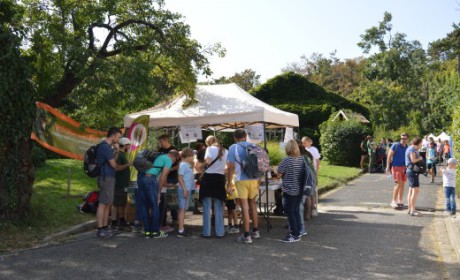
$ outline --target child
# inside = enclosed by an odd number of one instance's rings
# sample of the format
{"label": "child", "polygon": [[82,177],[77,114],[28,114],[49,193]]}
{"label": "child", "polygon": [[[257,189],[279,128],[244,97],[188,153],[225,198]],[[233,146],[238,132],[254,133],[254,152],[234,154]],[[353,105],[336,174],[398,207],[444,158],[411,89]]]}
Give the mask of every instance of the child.
{"label": "child", "polygon": [[427,167],[428,171],[431,176],[431,183],[434,183],[434,179],[436,175],[436,152],[435,143],[430,141],[426,156],[427,162]]}
{"label": "child", "polygon": [[233,192],[230,194],[227,193],[227,197],[225,201],[226,207],[227,207],[228,219],[228,227],[227,232],[231,234],[238,233],[239,233],[238,217],[236,209],[236,202],[235,202],[237,194],[236,189],[233,184]]}
{"label": "child", "polygon": [[179,188],[178,189],[178,202],[179,206],[178,221],[178,228],[177,237],[184,237],[189,236],[185,231],[184,226],[185,212],[188,210],[192,195],[191,196],[191,191],[194,190],[194,175],[192,170],[194,161],[194,154],[193,150],[189,148],[185,148],[182,152],[182,158],[184,160],[180,163],[178,173]]}
{"label": "child", "polygon": [[451,216],[455,216],[456,212],[455,193],[455,183],[456,169],[458,162],[455,158],[450,158],[447,162],[448,166],[447,167],[442,169],[443,177],[443,184],[445,192],[446,198],[446,209],[449,213]]}

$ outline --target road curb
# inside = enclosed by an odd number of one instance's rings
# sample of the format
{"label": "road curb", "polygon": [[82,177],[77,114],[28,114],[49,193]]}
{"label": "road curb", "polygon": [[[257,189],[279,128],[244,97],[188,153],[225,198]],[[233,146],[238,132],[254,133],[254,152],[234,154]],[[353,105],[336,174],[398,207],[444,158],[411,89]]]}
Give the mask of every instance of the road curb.
{"label": "road curb", "polygon": [[446,226],[447,231],[452,247],[455,252],[457,258],[460,262],[460,220],[457,218],[444,217],[444,221]]}
{"label": "road curb", "polygon": [[81,233],[83,233],[96,228],[97,221],[95,220],[91,220],[86,222],[85,222],[71,227],[65,230],[48,236],[43,239],[44,244],[45,243],[57,238],[63,237],[71,235],[75,235]]}

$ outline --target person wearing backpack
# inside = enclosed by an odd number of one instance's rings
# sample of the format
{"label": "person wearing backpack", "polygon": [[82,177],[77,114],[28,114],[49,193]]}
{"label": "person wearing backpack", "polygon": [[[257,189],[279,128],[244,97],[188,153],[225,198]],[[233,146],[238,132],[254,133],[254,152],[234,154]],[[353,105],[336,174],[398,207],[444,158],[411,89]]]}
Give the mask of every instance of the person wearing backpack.
{"label": "person wearing backpack", "polygon": [[113,236],[113,232],[108,229],[108,220],[114,197],[115,179],[115,174],[117,170],[121,170],[132,164],[130,162],[123,165],[118,165],[115,160],[114,152],[112,149],[112,145],[117,144],[122,134],[119,128],[113,127],[108,130],[106,138],[97,146],[96,159],[97,165],[100,166],[100,175],[97,180],[99,188],[99,203],[96,214],[97,220],[97,237],[104,238],[109,238]]}
{"label": "person wearing backpack", "polygon": [[159,207],[160,199],[159,195],[162,189],[167,187],[167,176],[172,165],[180,159],[179,151],[173,150],[166,154],[158,154],[153,161],[151,168],[150,168],[144,172],[138,172],[138,176],[137,180],[138,184],[140,201],[140,207],[143,212],[142,216],[144,228],[144,235],[146,239],[167,237],[168,234],[160,229],[160,211]]}
{"label": "person wearing backpack", "polygon": [[[227,165],[228,169],[227,176],[227,193],[233,192],[232,179],[235,173],[235,184],[240,202],[240,204],[242,211],[244,230],[244,234],[238,237],[237,241],[241,243],[250,244],[252,243],[252,238],[258,239],[260,238],[260,234],[258,230],[258,217],[256,199],[259,189],[259,178],[254,178],[247,174],[243,170],[243,163],[248,156],[247,151],[247,147],[252,144],[246,141],[247,137],[245,130],[240,128],[235,130],[234,137],[236,143],[230,146],[228,154],[228,160]],[[250,232],[250,212],[251,215],[253,226],[252,232]]]}
{"label": "person wearing backpack", "polygon": [[[178,219],[178,211],[175,209],[171,209],[167,203],[166,198],[166,187],[160,195],[160,223],[163,231],[167,232],[171,232],[175,229],[169,226],[167,222],[167,214],[168,210],[170,210],[172,221],[173,223],[177,223]],[[167,155],[170,151],[174,150],[178,151],[178,149],[170,143],[170,136],[166,134],[161,134],[157,139],[159,142],[159,146],[156,151]],[[170,169],[167,179],[168,184],[178,185],[178,175],[179,161],[174,162]]]}

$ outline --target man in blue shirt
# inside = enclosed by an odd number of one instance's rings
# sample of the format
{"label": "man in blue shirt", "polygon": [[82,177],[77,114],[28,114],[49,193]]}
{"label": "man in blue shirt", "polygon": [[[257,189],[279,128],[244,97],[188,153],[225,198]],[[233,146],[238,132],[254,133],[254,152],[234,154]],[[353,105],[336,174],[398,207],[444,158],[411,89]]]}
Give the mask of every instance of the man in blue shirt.
{"label": "man in blue shirt", "polygon": [[[248,244],[252,243],[252,238],[261,238],[258,229],[258,221],[257,206],[255,200],[258,194],[259,188],[259,179],[250,178],[243,172],[242,165],[247,156],[246,151],[246,147],[252,143],[246,142],[247,135],[244,129],[237,129],[234,133],[234,138],[236,143],[230,146],[228,154],[228,164],[227,193],[231,193],[233,189],[232,182],[234,173],[235,175],[235,184],[241,205],[243,215],[244,235],[240,236],[237,240],[239,242]],[[249,208],[251,211],[253,225],[253,229],[250,234]]]}
{"label": "man in blue shirt", "polygon": [[408,141],[408,133],[402,133],[400,142],[394,143],[389,151],[387,160],[386,173],[390,173],[390,163],[392,166],[391,171],[393,175],[394,180],[396,184],[393,191],[393,195],[391,205],[395,209],[404,207],[403,201],[404,187],[407,177],[405,173],[406,166],[405,165],[405,153],[408,147],[407,143]]}
{"label": "man in blue shirt", "polygon": [[106,238],[112,237],[113,233],[108,228],[108,219],[114,196],[115,180],[115,174],[117,170],[122,170],[131,165],[133,163],[129,163],[122,165],[118,165],[116,162],[114,152],[112,149],[112,145],[116,145],[122,134],[119,128],[113,127],[108,130],[107,136],[98,146],[96,156],[96,160],[99,166],[101,166],[101,174],[98,178],[99,194],[99,202],[96,215],[97,219],[97,237]]}

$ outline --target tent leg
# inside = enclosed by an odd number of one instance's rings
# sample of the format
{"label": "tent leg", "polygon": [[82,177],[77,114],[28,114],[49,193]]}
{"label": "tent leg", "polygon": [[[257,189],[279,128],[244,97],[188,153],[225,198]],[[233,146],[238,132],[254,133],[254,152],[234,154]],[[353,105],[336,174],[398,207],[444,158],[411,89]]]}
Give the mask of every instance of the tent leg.
{"label": "tent leg", "polygon": [[[265,206],[266,217],[267,227],[267,232],[271,231],[270,230],[271,223],[270,221],[269,204],[269,190],[268,185],[269,187],[268,176],[268,172],[272,172],[270,171],[266,172],[265,173],[265,197],[266,201]],[[264,121],[263,125],[264,141],[264,149],[267,150],[267,144],[266,129],[266,125]]]}

